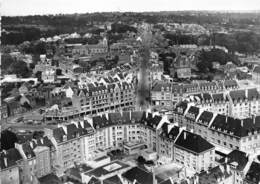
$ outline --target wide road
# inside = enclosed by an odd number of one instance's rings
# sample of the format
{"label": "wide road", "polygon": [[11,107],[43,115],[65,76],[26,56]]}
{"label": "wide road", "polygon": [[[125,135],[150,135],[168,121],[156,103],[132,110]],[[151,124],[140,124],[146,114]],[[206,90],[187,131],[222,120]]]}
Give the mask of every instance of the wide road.
{"label": "wide road", "polygon": [[142,45],[139,50],[139,65],[140,67],[138,71],[138,77],[137,96],[137,106],[141,108],[143,110],[147,110],[145,109],[149,108],[150,102],[149,103],[150,95],[150,87],[149,70],[150,48],[150,44],[152,37],[152,35],[148,27],[143,31],[141,38],[142,36]]}

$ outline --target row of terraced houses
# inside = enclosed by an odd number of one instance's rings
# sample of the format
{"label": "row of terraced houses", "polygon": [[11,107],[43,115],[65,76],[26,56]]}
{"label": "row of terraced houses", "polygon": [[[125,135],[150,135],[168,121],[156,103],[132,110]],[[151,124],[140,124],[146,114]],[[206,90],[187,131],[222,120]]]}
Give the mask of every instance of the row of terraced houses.
{"label": "row of terraced houses", "polygon": [[174,161],[194,171],[194,172],[204,170],[214,166],[215,160],[215,147],[205,139],[195,133],[189,132],[182,128],[168,121],[166,117],[144,112],[124,112],[120,113],[110,113],[87,118],[83,121],[75,122],[71,122],[67,124],[62,124],[55,128],[45,128],[45,137],[34,140],[28,141],[22,144],[16,144],[14,148],[1,153],[1,175],[5,177],[5,183],[18,183],[22,181],[22,183],[35,183],[37,178],[53,172],[60,176],[69,168],[73,167],[77,163],[87,162],[96,159],[99,149],[103,152],[115,149],[121,149],[131,151],[131,145],[144,145],[150,150],[156,152],[159,157],[158,162],[162,163],[166,163],[170,161]]}

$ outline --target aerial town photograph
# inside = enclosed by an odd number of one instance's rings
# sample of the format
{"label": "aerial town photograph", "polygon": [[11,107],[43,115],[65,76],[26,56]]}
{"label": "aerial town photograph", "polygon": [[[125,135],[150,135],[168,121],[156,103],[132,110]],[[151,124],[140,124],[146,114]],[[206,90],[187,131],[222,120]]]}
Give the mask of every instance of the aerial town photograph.
{"label": "aerial town photograph", "polygon": [[1,0],[0,5],[0,67],[0,131],[0,184],[260,184],[260,0],[74,0]]}

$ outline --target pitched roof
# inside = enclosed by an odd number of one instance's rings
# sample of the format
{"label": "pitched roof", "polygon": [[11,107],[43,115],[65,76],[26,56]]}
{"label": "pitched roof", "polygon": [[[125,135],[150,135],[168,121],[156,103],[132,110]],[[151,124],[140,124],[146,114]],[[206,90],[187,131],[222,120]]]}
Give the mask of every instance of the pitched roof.
{"label": "pitched roof", "polygon": [[[122,174],[122,177],[126,178],[128,181],[133,182],[136,180],[136,184],[152,184],[153,182],[153,177],[152,173],[144,170],[138,167],[135,167],[131,169]],[[156,178],[158,182],[162,181],[160,180],[162,179]]]}
{"label": "pitched roof", "polygon": [[183,130],[182,132],[177,139],[175,143],[175,145],[179,146],[180,147],[196,153],[198,154],[202,152],[204,152],[213,148],[214,148],[214,146],[206,140],[199,135]]}
{"label": "pitched roof", "polygon": [[207,126],[208,126],[213,117],[213,113],[208,111],[203,111],[198,119],[199,124],[200,122]]}
{"label": "pitched roof", "polygon": [[[248,162],[248,158],[246,153],[239,150],[234,150],[228,154],[227,157],[227,162],[228,164],[232,164],[236,162],[237,164],[236,170],[237,169],[241,171],[245,168]],[[220,160],[220,163],[224,163],[225,162],[225,158],[224,158]]]}
{"label": "pitched roof", "polygon": [[246,94],[245,90],[233,90],[235,91],[230,91],[230,93],[229,93],[232,100],[234,101],[245,100],[246,98]]}
{"label": "pitched roof", "polygon": [[94,177],[91,177],[91,178],[87,184],[101,184],[101,181],[98,179]]}
{"label": "pitched roof", "polygon": [[175,109],[173,110],[178,114],[183,115],[185,111],[188,107],[188,106],[187,102],[181,102],[177,104]]}
{"label": "pitched roof", "polygon": [[18,150],[15,148],[11,148],[11,149],[4,151],[3,150],[0,154],[0,166],[1,170],[4,169],[11,167],[17,164],[17,161],[22,160],[22,157]]}
{"label": "pitched roof", "polygon": [[201,172],[199,175],[199,180],[200,182],[203,178],[203,181],[212,181],[210,182],[216,181],[213,183],[217,183],[219,180],[223,180],[222,181],[232,176],[232,173],[231,172],[227,170],[227,166],[225,165],[221,165],[217,166],[213,168],[208,171]]}
{"label": "pitched roof", "polygon": [[105,179],[103,182],[103,184],[123,184],[121,180],[118,176],[119,175],[116,175]]}
{"label": "pitched roof", "polygon": [[259,75],[260,71],[260,66],[255,66],[253,70],[254,73],[258,73]]}
{"label": "pitched roof", "polygon": [[247,118],[242,120],[236,119],[232,118],[234,117],[229,117],[222,115],[218,114],[213,121],[213,122],[210,127],[212,129],[214,129],[221,132],[225,132],[225,133],[234,135],[238,137],[243,137],[248,136],[249,132],[254,133],[254,131],[260,132],[260,116],[257,116],[253,118]]}
{"label": "pitched roof", "polygon": [[212,94],[213,101],[216,102],[220,102],[226,100],[226,97],[225,99],[224,93],[215,93],[217,94]]}

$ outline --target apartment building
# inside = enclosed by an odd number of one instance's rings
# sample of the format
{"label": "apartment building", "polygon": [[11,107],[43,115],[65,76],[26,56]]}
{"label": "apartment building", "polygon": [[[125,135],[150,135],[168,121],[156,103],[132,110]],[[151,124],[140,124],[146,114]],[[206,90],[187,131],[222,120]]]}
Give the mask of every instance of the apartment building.
{"label": "apartment building", "polygon": [[45,135],[45,137],[37,139],[33,139],[24,143],[20,144],[19,143],[15,143],[15,147],[19,152],[21,155],[23,159],[21,165],[22,172],[21,173],[21,180],[25,183],[35,183],[36,180],[37,182],[37,177],[41,177],[46,175],[52,172],[52,164],[55,162],[54,157],[55,153],[55,149],[50,139],[48,139]]}
{"label": "apartment building", "polygon": [[199,172],[203,170],[209,170],[207,169],[214,166],[215,158],[215,146],[210,143],[206,140],[201,137],[201,136],[194,133],[183,130],[176,140],[175,142],[174,151],[174,161],[187,167],[194,170],[194,171]]}
{"label": "apartment building", "polygon": [[134,84],[125,82],[119,82],[106,85],[98,83],[92,84],[87,85],[85,89],[79,89],[75,90],[75,92],[72,96],[72,107],[62,107],[62,109],[56,110],[49,110],[45,115],[45,119],[50,120],[56,119],[65,120],[72,119],[76,117],[92,114],[95,114],[107,111],[128,110],[133,110],[135,107],[135,88]]}
{"label": "apartment building", "polygon": [[234,117],[241,118],[243,118],[251,116],[256,114],[260,114],[260,95],[256,88],[252,88],[254,89],[238,90],[230,91],[229,95],[230,107],[230,115]]}
{"label": "apartment building", "polygon": [[260,83],[260,66],[255,66],[252,72],[252,78],[253,82],[258,86],[259,89]]}
{"label": "apartment building", "polygon": [[168,163],[174,160],[174,143],[177,137],[181,131],[181,128],[178,127],[169,123],[164,123],[159,130],[158,134],[159,136],[157,150],[157,152],[159,156],[159,163]]}
{"label": "apartment building", "polygon": [[124,82],[122,83],[111,84],[107,85],[91,86],[90,87],[85,89],[79,90],[78,94],[75,94],[72,99],[73,105],[76,108],[82,113],[89,114],[94,114],[98,112],[104,112],[108,110],[123,109],[130,109],[134,107],[135,102],[134,93],[135,89],[134,85],[129,83]]}
{"label": "apartment building", "polygon": [[225,91],[234,90],[239,88],[238,83],[234,80],[227,80],[223,81],[215,81],[209,82],[197,81],[193,83],[189,84],[179,84],[160,82],[155,83],[152,88],[151,93],[151,100],[153,105],[170,106],[171,106],[183,100],[192,95],[200,93],[211,93],[209,94],[221,93]]}
{"label": "apartment building", "polygon": [[56,150],[54,157],[55,163],[53,164],[54,170],[56,170],[58,175],[60,175],[67,169],[73,167],[75,163],[80,163],[89,159],[90,159],[96,149],[93,134],[94,136],[94,131],[92,127],[85,121],[78,122],[74,122],[70,124],[66,125],[61,125],[57,128],[49,129],[51,128],[45,128],[45,134],[49,137],[53,144]]}
{"label": "apartment building", "polygon": [[250,89],[236,90],[232,90],[227,92],[211,94],[209,93],[200,93],[191,95],[188,97],[184,99],[191,104],[200,108],[201,109],[225,115],[232,116],[236,118],[242,118],[251,117],[249,116],[260,114],[260,95],[256,88],[252,88]]}
{"label": "apartment building", "polygon": [[22,157],[18,150],[14,148],[10,148],[12,149],[1,151],[0,156],[0,166],[1,170],[0,172],[1,184],[19,184],[21,183],[20,172],[20,165],[22,162]]}
{"label": "apartment building", "polygon": [[253,115],[244,119],[237,119],[233,117],[213,112],[207,111],[191,105],[186,102],[180,102],[176,107],[173,112],[173,121],[178,124],[182,127],[186,127],[186,129],[200,135],[206,139],[213,144],[231,151],[234,149],[238,149],[242,151],[249,152],[253,152],[259,148],[259,142],[260,134],[259,130],[260,124],[260,116]]}
{"label": "apartment building", "polygon": [[121,113],[111,113],[99,116],[96,116],[88,120],[93,126],[96,131],[95,135],[96,147],[98,149],[103,149],[107,150],[115,148],[122,148],[123,144],[127,142],[145,143],[148,149],[156,150],[156,146],[157,140],[156,130],[160,123],[160,122],[164,121],[162,117],[142,112],[123,112]]}

